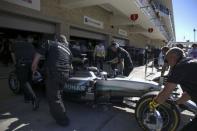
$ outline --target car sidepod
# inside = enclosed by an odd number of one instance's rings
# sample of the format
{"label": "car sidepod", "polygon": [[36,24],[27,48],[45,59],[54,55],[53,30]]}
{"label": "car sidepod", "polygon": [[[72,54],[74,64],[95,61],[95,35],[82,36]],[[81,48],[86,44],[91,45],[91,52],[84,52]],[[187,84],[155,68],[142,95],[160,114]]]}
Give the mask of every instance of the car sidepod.
{"label": "car sidepod", "polygon": [[139,97],[148,92],[153,91],[159,91],[161,88],[157,83],[149,81],[133,79],[131,80],[127,78],[114,78],[112,79],[102,80],[98,80],[96,84],[96,90],[97,94],[101,94],[110,93],[110,96],[115,96],[132,97]]}

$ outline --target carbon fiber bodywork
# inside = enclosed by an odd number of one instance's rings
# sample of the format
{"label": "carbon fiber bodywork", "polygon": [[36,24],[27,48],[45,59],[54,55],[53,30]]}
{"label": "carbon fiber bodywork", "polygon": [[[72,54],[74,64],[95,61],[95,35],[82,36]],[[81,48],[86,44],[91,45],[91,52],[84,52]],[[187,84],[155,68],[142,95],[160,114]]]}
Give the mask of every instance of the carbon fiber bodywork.
{"label": "carbon fiber bodywork", "polygon": [[64,92],[65,94],[69,94],[71,96],[75,96],[77,95],[82,97],[86,97],[86,95],[90,95],[90,94],[95,97],[91,97],[91,101],[92,100],[96,99],[97,96],[107,96],[108,98],[113,97],[139,97],[150,91],[158,91],[162,88],[155,82],[147,81],[143,80],[130,78],[128,77],[124,77],[108,78],[104,79],[105,77],[100,76],[96,76],[93,72],[89,71],[90,72],[87,71],[83,73],[87,74],[85,75],[81,72],[77,73],[77,75],[72,77],[65,83]]}

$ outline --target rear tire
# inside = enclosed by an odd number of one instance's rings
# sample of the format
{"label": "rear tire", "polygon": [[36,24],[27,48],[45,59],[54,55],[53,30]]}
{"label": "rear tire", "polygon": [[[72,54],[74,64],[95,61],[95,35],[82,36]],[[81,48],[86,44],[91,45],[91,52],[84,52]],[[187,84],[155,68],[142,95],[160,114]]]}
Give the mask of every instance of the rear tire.
{"label": "rear tire", "polygon": [[20,82],[19,81],[15,72],[16,71],[11,71],[13,72],[10,72],[8,80],[9,87],[12,91],[14,94],[20,94],[21,92]]}
{"label": "rear tire", "polygon": [[[179,127],[180,119],[180,113],[177,107],[173,103],[172,101],[168,100],[167,100],[164,104],[160,105],[157,109],[160,113],[163,119],[163,126],[162,131],[174,131]],[[146,94],[145,95],[141,97],[141,98],[138,102],[135,109],[135,117],[140,127],[147,131],[149,130],[143,122],[145,115],[149,110],[148,107],[149,102],[156,96],[155,92],[150,93]]]}

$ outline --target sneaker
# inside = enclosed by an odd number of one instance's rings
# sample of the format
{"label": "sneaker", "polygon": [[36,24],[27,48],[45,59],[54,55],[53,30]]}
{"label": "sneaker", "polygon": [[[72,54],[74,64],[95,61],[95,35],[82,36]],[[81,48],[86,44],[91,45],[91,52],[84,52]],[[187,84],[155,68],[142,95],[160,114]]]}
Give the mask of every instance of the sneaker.
{"label": "sneaker", "polygon": [[69,125],[70,121],[68,117],[67,117],[63,120],[56,120],[56,123],[61,126],[65,126],[64,127]]}

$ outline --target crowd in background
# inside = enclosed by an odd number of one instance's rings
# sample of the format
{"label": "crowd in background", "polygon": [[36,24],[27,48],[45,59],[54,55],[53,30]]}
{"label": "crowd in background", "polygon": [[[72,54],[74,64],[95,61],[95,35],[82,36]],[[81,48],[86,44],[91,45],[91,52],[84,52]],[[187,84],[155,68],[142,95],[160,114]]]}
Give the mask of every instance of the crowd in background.
{"label": "crowd in background", "polygon": [[[181,44],[174,44],[172,47],[178,47],[184,51],[185,55],[185,57],[188,57],[196,59],[197,57],[197,43],[196,45],[195,43],[190,46],[192,47],[186,47]],[[155,59],[154,63],[155,67],[156,67],[158,68],[163,66],[165,62],[165,55],[166,53],[171,47],[169,47],[165,46],[161,48],[160,52],[156,53],[155,54],[154,60]]]}
{"label": "crowd in background", "polygon": [[[114,53],[111,53],[109,46],[106,46],[105,42],[99,41],[92,43],[91,42],[85,43],[80,43],[80,41],[72,41],[71,40],[70,45],[71,53],[72,51],[74,57],[81,57],[82,54],[86,55],[82,57],[86,57],[88,60],[88,66],[96,66],[102,70],[103,70],[103,65],[105,61],[111,58],[113,58]],[[150,61],[154,61],[154,66],[157,68],[161,67],[164,63],[164,56],[165,50],[163,53],[162,48],[156,48],[148,46],[144,48],[138,48],[130,46],[125,46],[121,48],[123,48],[129,53],[133,62],[134,66],[140,66],[144,65]],[[13,48],[13,44],[15,40],[16,39],[6,38],[0,38],[0,61],[7,67],[9,63],[14,63],[13,56],[12,56],[14,51]],[[187,57],[197,58],[197,44],[193,44],[190,48],[184,46],[180,44],[176,44],[178,45],[173,45],[179,47],[183,49]],[[33,45],[37,48],[40,42],[33,40],[36,44]]]}
{"label": "crowd in background", "polygon": [[[92,42],[85,43],[81,43],[77,41],[71,41],[70,44],[70,48],[72,52],[74,57],[79,57],[81,53],[82,54],[86,54],[86,56],[88,60],[88,66],[99,66],[99,68],[103,69],[102,65],[105,60],[111,58],[109,57],[113,57],[113,53],[110,53],[110,48],[106,44],[101,41],[96,42],[92,43]],[[128,46],[124,46],[126,47],[121,47],[123,48],[129,53],[133,62],[135,66],[140,66],[145,64],[147,60],[147,59],[151,59],[153,55],[153,50],[151,49],[139,48]],[[13,48],[13,44],[16,39],[17,38],[0,38],[0,61],[6,66],[8,66],[9,63],[14,63],[14,61],[12,57],[12,53],[14,52]],[[33,36],[32,40],[34,41],[33,43],[35,48],[37,48],[41,42],[36,39]],[[27,37],[22,38],[27,41]]]}
{"label": "crowd in background", "polygon": [[[89,66],[94,66],[100,63],[101,62],[102,63],[104,57],[105,61],[107,59],[113,58],[114,53],[111,53],[110,47],[110,43],[109,46],[107,46],[103,43],[101,42],[95,42],[94,44],[90,43],[90,42],[86,44],[82,43],[82,45],[80,42],[76,41],[72,41],[70,44],[70,48],[73,53],[73,56],[80,56],[80,54],[87,54],[87,57],[89,61]],[[133,62],[135,66],[141,66],[145,64],[148,60],[151,61],[155,54],[154,53],[156,49],[158,53],[159,51],[160,53],[160,49],[150,48],[152,47],[144,48],[138,48],[131,46],[121,46],[121,48],[125,49],[130,55]],[[96,58],[96,56],[98,56],[101,55],[102,58],[101,59],[99,63]],[[103,52],[100,54],[98,53],[100,53],[99,51]],[[101,49],[98,48],[101,47]]]}
{"label": "crowd in background", "polygon": [[19,35],[17,35],[13,37],[6,37],[4,38],[0,37],[0,61],[3,65],[8,66],[12,64],[16,64],[16,61],[14,57],[15,53],[15,49],[14,45],[18,42],[16,41],[20,39],[23,41],[27,43],[32,43],[34,47],[34,48],[38,48],[38,47],[40,43],[40,40],[39,42],[38,37],[34,37],[30,35],[24,35],[26,36]]}

